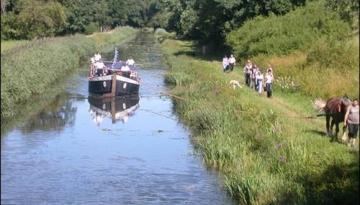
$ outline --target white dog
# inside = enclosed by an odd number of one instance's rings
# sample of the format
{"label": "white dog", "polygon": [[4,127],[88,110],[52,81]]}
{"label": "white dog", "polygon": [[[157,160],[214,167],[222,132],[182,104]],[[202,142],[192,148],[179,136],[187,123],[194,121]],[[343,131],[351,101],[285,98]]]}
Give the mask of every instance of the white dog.
{"label": "white dog", "polygon": [[237,87],[242,88],[242,87],[239,82],[240,81],[234,80],[232,80],[229,82],[233,89],[236,89]]}

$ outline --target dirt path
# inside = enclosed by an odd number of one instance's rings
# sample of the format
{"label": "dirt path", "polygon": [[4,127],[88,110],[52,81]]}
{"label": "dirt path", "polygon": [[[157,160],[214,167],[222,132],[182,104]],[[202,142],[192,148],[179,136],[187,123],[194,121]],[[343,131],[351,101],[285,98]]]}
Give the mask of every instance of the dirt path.
{"label": "dirt path", "polygon": [[[295,120],[295,118],[298,122],[299,120],[306,124],[314,126],[314,123],[316,123],[316,127],[320,127],[325,126],[324,123],[324,119],[320,117],[321,118],[311,118],[311,116],[307,115],[293,107],[283,98],[285,97],[276,96],[276,92],[271,98],[267,98],[266,96],[266,92],[262,92],[261,98],[257,98],[257,100],[261,100],[262,103],[271,104],[276,110],[280,110],[283,117],[286,117],[290,119],[288,120]],[[245,84],[244,80],[244,76],[239,71],[235,71],[230,73],[226,73],[228,81],[233,80],[238,80],[242,86],[243,88],[240,89],[246,89],[250,92],[250,88],[248,88]],[[254,97],[259,97],[259,96],[254,90]],[[313,117],[316,113],[315,110]]]}

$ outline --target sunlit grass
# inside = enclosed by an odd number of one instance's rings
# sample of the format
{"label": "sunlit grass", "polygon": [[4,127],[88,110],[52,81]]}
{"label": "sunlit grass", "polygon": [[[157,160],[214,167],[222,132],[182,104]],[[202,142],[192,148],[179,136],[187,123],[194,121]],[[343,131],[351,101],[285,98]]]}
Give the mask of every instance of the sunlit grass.
{"label": "sunlit grass", "polygon": [[3,41],[2,39],[1,44],[1,53],[3,53],[5,51],[12,49],[12,48],[24,45],[30,41],[26,40],[9,40]]}
{"label": "sunlit grass", "polygon": [[[202,152],[207,164],[223,173],[225,177],[225,186],[231,195],[244,204],[335,204],[339,202],[352,204],[358,202],[358,182],[359,170],[358,151],[353,151],[341,143],[331,143],[328,137],[322,135],[324,128],[324,119],[309,119],[305,117],[317,113],[312,108],[311,95],[304,97],[301,93],[293,94],[275,90],[275,96],[270,100],[245,87],[235,90],[231,89],[228,82],[232,79],[240,80],[243,85],[243,75],[241,66],[236,67],[234,72],[225,74],[221,71],[221,61],[205,61],[200,54],[196,53],[193,43],[170,40],[166,40],[161,44],[169,66],[169,71],[165,80],[173,86],[172,93],[185,99],[174,99],[176,111],[180,114],[182,120],[191,128],[195,144]],[[304,62],[304,54],[295,54],[288,57],[275,57],[271,62],[275,64],[275,74],[277,66],[285,69],[292,66],[292,62],[300,64]]]}

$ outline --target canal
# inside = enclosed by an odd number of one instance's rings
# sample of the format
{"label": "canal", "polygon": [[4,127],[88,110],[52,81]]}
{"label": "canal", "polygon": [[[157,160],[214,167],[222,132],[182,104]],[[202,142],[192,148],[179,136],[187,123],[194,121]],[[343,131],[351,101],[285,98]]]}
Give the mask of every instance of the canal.
{"label": "canal", "polygon": [[[133,40],[118,47],[121,61],[131,57],[141,66],[138,71],[142,81],[139,98],[108,100],[93,99],[88,97],[87,66],[85,65],[65,81],[67,88],[38,113],[24,122],[18,124],[1,136],[1,204],[97,204],[235,204],[224,191],[217,173],[206,168],[200,155],[195,151],[190,138],[190,133],[182,124],[174,112],[171,99],[161,94],[168,92],[164,82],[165,65],[159,48],[152,34],[141,33]],[[113,50],[103,56],[112,59]]]}

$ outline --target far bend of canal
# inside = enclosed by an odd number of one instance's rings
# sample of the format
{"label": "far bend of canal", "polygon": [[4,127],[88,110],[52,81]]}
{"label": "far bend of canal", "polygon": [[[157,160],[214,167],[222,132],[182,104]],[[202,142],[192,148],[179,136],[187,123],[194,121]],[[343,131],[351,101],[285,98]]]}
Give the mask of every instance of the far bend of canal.
{"label": "far bend of canal", "polygon": [[[99,205],[104,204],[162,204],[166,205],[179,204],[209,205],[214,204],[234,204],[222,187],[217,173],[206,169],[201,157],[194,150],[188,131],[179,121],[173,110],[172,100],[168,97],[161,96],[160,92],[166,92],[164,81],[165,66],[159,49],[152,34],[140,33],[133,41],[118,46],[120,59],[125,60],[132,56],[141,67],[138,71],[142,81],[139,99],[115,100],[108,102],[88,99],[87,65],[67,80],[67,89],[39,113],[23,123],[19,123],[9,131],[1,135],[1,204],[31,205],[54,204],[58,205],[69,204]],[[102,56],[112,59],[113,51]]]}

